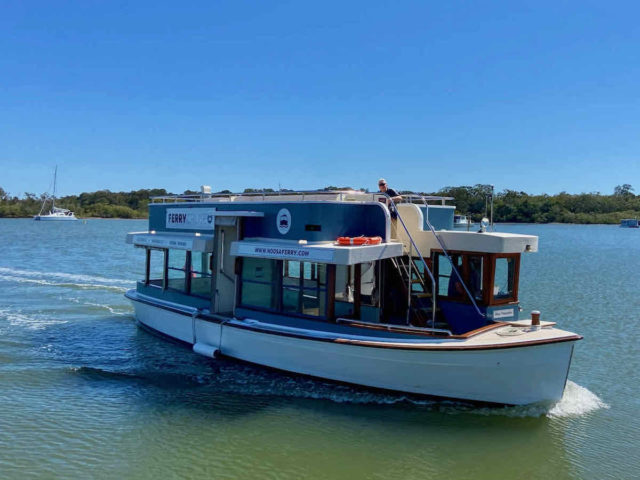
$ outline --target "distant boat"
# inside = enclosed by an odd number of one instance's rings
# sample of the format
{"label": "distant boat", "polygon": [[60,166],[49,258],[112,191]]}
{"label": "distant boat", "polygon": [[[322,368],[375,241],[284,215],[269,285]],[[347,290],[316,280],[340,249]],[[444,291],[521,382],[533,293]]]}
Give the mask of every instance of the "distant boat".
{"label": "distant boat", "polygon": [[[79,219],[73,214],[75,213],[67,209],[61,208],[55,206],[55,198],[57,178],[57,165],[54,172],[53,193],[51,196],[46,195],[45,197],[39,214],[34,216],[34,220],[39,221],[75,221]],[[51,206],[47,213],[47,203],[51,200]]]}
{"label": "distant boat", "polygon": [[473,221],[465,215],[454,215],[454,223],[453,221],[454,228],[465,228],[469,227],[473,225]]}
{"label": "distant boat", "polygon": [[627,228],[640,228],[640,221],[637,219],[622,219],[621,222],[620,227]]}

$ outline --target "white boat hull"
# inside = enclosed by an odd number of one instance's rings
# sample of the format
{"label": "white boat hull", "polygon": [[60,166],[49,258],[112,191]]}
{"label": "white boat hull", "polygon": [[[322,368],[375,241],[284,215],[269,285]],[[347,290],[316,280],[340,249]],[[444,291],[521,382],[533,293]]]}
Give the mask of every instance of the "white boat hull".
{"label": "white boat hull", "polygon": [[559,400],[563,393],[573,350],[574,341],[567,341],[518,347],[459,350],[431,350],[371,347],[300,337],[274,332],[255,331],[244,322],[234,320],[221,324],[193,317],[186,311],[180,313],[133,300],[138,321],[149,328],[191,344],[209,345],[224,355],[253,363],[296,373],[337,381],[383,389],[425,395],[515,405]]}
{"label": "white boat hull", "polygon": [[36,215],[35,217],[34,215],[34,220],[39,221],[78,221],[77,217],[73,216],[69,216],[43,215]]}

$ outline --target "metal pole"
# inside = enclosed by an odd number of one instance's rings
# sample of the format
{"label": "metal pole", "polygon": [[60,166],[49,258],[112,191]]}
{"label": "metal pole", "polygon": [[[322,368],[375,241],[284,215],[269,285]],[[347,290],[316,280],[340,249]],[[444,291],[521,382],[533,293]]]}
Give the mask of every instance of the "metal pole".
{"label": "metal pole", "polygon": [[490,220],[491,230],[494,231],[493,212],[493,205],[494,189],[494,185],[491,185],[491,199]]}
{"label": "metal pole", "polygon": [[407,308],[407,325],[410,325],[411,302],[412,284],[412,264],[411,260],[412,250],[412,245],[409,245],[409,263],[407,267],[408,275],[408,282],[407,289],[408,287],[407,299],[408,303]]}

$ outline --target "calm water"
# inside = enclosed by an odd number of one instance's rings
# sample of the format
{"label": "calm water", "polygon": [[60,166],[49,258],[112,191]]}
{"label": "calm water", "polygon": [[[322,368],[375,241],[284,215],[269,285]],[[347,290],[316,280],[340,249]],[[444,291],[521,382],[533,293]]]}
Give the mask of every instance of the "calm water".
{"label": "calm water", "polygon": [[126,231],[145,230],[146,221],[90,220],[86,223],[66,224],[0,219],[0,478],[230,478],[369,478],[374,479],[477,478],[586,478],[638,478],[640,442],[639,342],[640,338],[640,231],[609,226],[505,225],[500,230],[540,235],[540,253],[524,256],[520,296],[525,313],[538,307],[546,320],[558,320],[562,327],[582,334],[586,338],[577,345],[565,398],[553,407],[474,408],[452,402],[437,403],[355,389],[267,371],[228,360],[209,361],[182,346],[164,341],[137,328],[124,294],[142,274],[142,253],[123,242]]}

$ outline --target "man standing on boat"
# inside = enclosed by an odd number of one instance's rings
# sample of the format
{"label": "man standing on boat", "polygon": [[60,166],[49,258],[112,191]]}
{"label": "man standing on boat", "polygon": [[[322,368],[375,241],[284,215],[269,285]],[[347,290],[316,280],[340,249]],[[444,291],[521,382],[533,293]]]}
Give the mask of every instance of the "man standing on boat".
{"label": "man standing on boat", "polygon": [[391,224],[391,238],[397,238],[397,212],[394,206],[394,204],[402,200],[402,196],[397,193],[394,189],[388,187],[385,179],[381,177],[378,181],[379,191],[386,195],[386,203],[389,209],[392,221]]}

